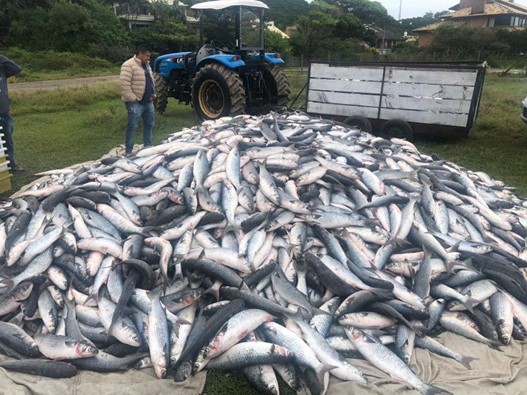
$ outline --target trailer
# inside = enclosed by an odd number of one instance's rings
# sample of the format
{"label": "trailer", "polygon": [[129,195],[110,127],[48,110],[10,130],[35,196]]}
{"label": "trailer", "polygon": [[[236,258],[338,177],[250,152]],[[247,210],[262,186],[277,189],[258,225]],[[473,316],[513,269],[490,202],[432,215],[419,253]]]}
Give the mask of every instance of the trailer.
{"label": "trailer", "polygon": [[338,119],[349,125],[386,138],[395,137],[412,140],[414,133],[436,134],[446,132],[466,136],[473,125],[478,113],[485,75],[485,63],[480,62],[448,63],[409,63],[405,62],[391,63],[349,63],[311,62],[309,68],[306,111],[311,114]]}

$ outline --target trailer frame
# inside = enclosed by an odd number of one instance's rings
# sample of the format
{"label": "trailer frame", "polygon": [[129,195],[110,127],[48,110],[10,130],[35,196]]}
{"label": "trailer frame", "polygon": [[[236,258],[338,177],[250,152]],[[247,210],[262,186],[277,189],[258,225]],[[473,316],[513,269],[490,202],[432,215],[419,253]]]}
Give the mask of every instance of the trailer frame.
{"label": "trailer frame", "polygon": [[311,61],[309,67],[305,109],[308,113],[337,119],[366,131],[385,137],[396,137],[412,139],[414,132],[430,134],[446,133],[467,136],[477,117],[482,94],[487,63],[481,61],[459,62],[334,62]]}

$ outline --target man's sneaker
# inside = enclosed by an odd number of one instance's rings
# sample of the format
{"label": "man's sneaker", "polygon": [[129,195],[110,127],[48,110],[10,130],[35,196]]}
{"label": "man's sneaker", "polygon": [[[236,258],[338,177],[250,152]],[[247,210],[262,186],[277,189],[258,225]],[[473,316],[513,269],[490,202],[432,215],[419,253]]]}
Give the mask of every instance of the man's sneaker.
{"label": "man's sneaker", "polygon": [[12,167],[11,166],[11,171],[14,172],[21,172],[26,170],[22,167],[17,165]]}

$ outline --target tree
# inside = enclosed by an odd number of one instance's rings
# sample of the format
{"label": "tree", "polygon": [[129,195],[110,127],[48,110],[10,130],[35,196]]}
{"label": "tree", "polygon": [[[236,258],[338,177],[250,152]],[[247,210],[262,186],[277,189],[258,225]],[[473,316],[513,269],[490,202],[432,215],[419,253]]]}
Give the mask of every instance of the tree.
{"label": "tree", "polygon": [[8,39],[16,45],[29,50],[48,50],[76,52],[93,52],[108,47],[128,45],[128,40],[126,31],[110,8],[102,5],[95,0],[82,0],[77,3],[61,0],[54,0],[49,9],[38,6],[32,9],[19,9],[14,12],[14,17],[9,30]]}
{"label": "tree", "polygon": [[275,52],[279,53],[284,57],[288,57],[291,53],[291,47],[288,39],[282,37],[279,33],[270,31],[271,30],[265,30],[265,48],[267,52]]}
{"label": "tree", "polygon": [[261,0],[270,7],[265,11],[266,21],[273,21],[279,29],[284,30],[295,22],[299,16],[304,15],[309,11],[309,4],[304,0]]}
{"label": "tree", "polygon": [[431,45],[427,47],[427,51],[448,59],[463,60],[473,60],[484,59],[493,53],[507,53],[509,50],[509,46],[497,40],[497,34],[495,30],[467,25],[463,26],[456,26],[450,23],[445,23],[438,27],[434,33],[434,37]]}
{"label": "tree", "polygon": [[424,16],[420,17],[402,19],[400,25],[402,29],[410,34],[411,31],[416,28],[432,24],[441,21],[438,17],[440,13],[434,14],[428,11]]}
{"label": "tree", "polygon": [[199,38],[194,31],[191,30],[188,25],[175,18],[161,18],[158,22],[151,26],[131,32],[131,40],[134,47],[140,44],[147,43],[151,47],[153,51],[160,54],[183,51],[188,51],[196,49]]}

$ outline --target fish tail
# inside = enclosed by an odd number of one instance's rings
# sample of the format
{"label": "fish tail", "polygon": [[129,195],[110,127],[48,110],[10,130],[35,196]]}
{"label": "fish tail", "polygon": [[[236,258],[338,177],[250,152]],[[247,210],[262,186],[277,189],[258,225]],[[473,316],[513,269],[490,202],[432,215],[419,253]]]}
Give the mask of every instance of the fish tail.
{"label": "fish tail", "polygon": [[448,391],[432,385],[425,385],[424,390],[425,391],[420,391],[425,395],[445,394],[453,395],[452,393]]}
{"label": "fish tail", "polygon": [[97,297],[99,296],[95,293],[93,293],[89,295],[85,300],[82,305],[85,306],[86,306],[88,302],[92,300],[96,300],[96,296]]}
{"label": "fish tail", "polygon": [[232,232],[236,234],[238,227],[237,228],[236,224],[229,224],[224,228],[223,233],[224,235],[230,232]]}
{"label": "fish tail", "polygon": [[0,280],[0,294],[6,294],[10,292],[14,289],[15,285],[13,281],[10,279],[2,279],[4,280]]}
{"label": "fish tail", "polygon": [[500,351],[501,351],[502,344],[499,342],[492,340],[489,339],[486,343],[489,347],[495,350]]}
{"label": "fish tail", "polygon": [[471,370],[472,368],[470,364],[472,361],[477,360],[479,359],[477,358],[475,358],[466,356],[462,356],[458,361],[468,369]]}
{"label": "fish tail", "polygon": [[412,322],[411,328],[419,337],[423,337],[426,333],[428,330],[428,329],[424,324],[423,322],[419,321],[414,321],[416,322]]}
{"label": "fish tail", "polygon": [[453,273],[453,269],[456,263],[455,261],[449,260],[444,262],[448,273],[452,274]]}
{"label": "fish tail", "polygon": [[329,375],[330,377],[329,371],[336,368],[337,366],[332,365],[328,364],[322,364],[321,368],[316,373],[317,378],[320,383],[323,383],[324,389],[326,391],[322,392],[326,394],[329,383]]}
{"label": "fish tail", "polygon": [[213,286],[211,286],[211,287],[204,291],[203,294],[210,294],[214,296],[217,302],[220,298],[220,290],[217,288]]}

